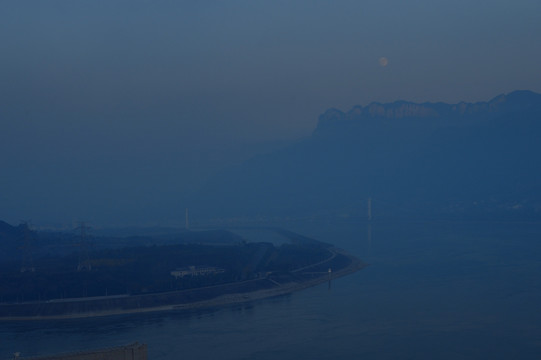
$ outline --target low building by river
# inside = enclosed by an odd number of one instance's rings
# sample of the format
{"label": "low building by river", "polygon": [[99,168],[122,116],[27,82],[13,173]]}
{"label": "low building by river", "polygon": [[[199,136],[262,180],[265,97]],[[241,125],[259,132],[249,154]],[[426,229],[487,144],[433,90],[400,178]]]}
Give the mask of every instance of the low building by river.
{"label": "low building by river", "polygon": [[77,352],[45,356],[31,357],[24,357],[23,354],[15,354],[14,359],[27,360],[147,360],[147,345],[136,342],[130,345],[120,346],[111,348]]}

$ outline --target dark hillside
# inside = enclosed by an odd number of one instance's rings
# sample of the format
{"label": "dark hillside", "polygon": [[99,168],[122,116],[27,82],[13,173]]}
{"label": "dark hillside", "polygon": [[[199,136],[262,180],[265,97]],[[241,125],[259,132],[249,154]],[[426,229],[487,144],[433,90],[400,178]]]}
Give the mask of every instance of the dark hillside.
{"label": "dark hillside", "polygon": [[[106,249],[94,252],[84,262],[84,270],[78,271],[81,258],[76,255],[39,258],[35,263],[35,271],[22,273],[17,265],[2,264],[0,270],[0,302],[44,301],[57,299],[120,295],[146,294],[198,288],[261,278],[270,272],[286,272],[325,260],[329,255],[327,247],[302,244],[286,244],[276,247],[269,243],[248,243],[244,244],[217,246],[194,244],[131,247],[119,249]],[[192,272],[198,269],[209,269],[206,273],[198,274]],[[186,270],[187,275],[175,275],[174,271]]]}
{"label": "dark hillside", "polygon": [[12,259],[14,257],[20,258],[20,249],[22,245],[22,239],[24,235],[24,224],[17,227],[11,225],[5,222],[0,220],[0,262],[3,261]]}

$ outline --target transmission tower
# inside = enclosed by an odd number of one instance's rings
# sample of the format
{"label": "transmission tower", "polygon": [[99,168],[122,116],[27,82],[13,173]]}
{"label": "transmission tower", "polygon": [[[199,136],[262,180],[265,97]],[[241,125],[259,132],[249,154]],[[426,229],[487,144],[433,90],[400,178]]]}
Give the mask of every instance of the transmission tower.
{"label": "transmission tower", "polygon": [[20,226],[22,230],[21,243],[20,249],[22,250],[22,260],[21,267],[20,271],[24,273],[25,272],[34,272],[35,270],[33,262],[32,247],[32,243],[34,239],[34,235],[30,227],[29,222],[24,221],[26,222],[22,222]]}
{"label": "transmission tower", "polygon": [[80,231],[79,236],[79,242],[74,245],[79,246],[79,259],[77,269],[77,271],[91,270],[90,253],[90,247],[91,245],[88,236],[88,231],[90,228],[86,226],[85,222],[81,222],[80,226],[75,229]]}

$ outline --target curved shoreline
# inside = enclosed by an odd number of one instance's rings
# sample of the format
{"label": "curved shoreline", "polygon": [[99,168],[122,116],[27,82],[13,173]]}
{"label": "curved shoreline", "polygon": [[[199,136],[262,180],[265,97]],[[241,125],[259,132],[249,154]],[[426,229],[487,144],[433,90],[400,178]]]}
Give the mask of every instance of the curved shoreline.
{"label": "curved shoreline", "polygon": [[[330,248],[331,256],[324,261],[295,270],[290,273],[300,275],[313,273],[303,271],[305,270],[324,265],[339,255],[346,257],[350,262],[347,266],[331,272],[318,272],[324,275],[314,277],[297,282],[293,281],[281,284],[271,278],[251,280],[243,282],[215,286],[207,288],[193,289],[194,291],[220,287],[231,287],[267,280],[273,283],[272,287],[258,290],[242,292],[232,292],[197,301],[174,303],[157,306],[147,306],[125,309],[119,308],[108,310],[78,312],[66,314],[52,315],[10,316],[0,316],[0,321],[21,321],[75,319],[154,312],[167,311],[201,309],[243,303],[282,295],[305,289],[355,272],[366,266],[360,259],[338,248]],[[101,297],[100,299],[84,299],[72,300],[66,299],[64,303],[69,304],[78,301],[91,303],[99,301],[118,299],[155,299],[169,295],[178,295],[182,291],[176,292],[141,295]],[[26,304],[17,304],[21,307]]]}

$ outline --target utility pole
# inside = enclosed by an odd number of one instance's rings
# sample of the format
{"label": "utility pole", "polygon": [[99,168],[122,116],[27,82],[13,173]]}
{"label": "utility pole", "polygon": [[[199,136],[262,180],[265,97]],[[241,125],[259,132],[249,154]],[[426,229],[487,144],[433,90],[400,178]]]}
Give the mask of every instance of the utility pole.
{"label": "utility pole", "polygon": [[330,268],[328,268],[328,288],[330,291],[331,287],[332,273],[332,269]]}

